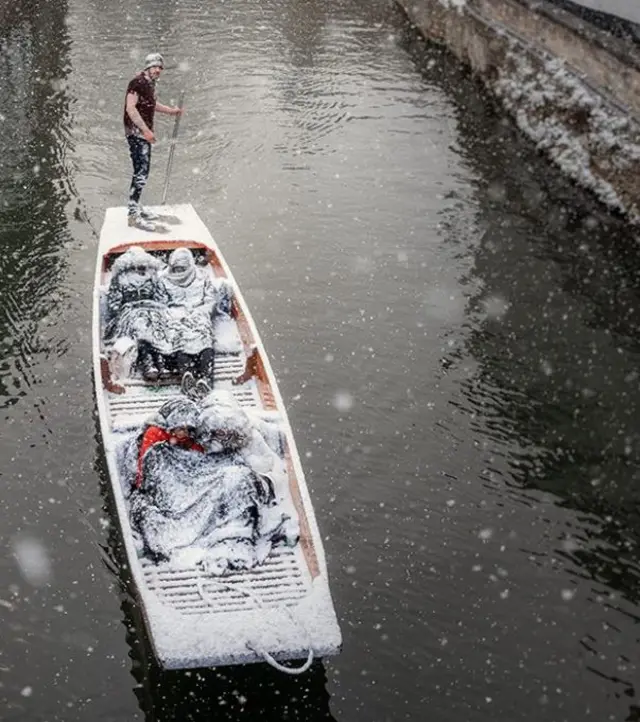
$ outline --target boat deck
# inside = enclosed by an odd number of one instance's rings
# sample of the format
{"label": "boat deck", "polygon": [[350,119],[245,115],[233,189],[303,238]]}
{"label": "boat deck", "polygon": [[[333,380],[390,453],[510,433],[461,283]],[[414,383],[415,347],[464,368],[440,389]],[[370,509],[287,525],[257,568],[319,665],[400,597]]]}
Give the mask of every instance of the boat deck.
{"label": "boat deck", "polygon": [[253,611],[283,605],[294,605],[311,590],[311,580],[299,547],[292,548],[276,547],[264,563],[250,570],[225,575],[221,578],[207,575],[203,569],[197,566],[168,567],[144,561],[142,565],[147,588],[158,596],[160,601],[186,615],[213,615],[241,611]]}
{"label": "boat deck", "polygon": [[[131,378],[118,382],[126,388],[124,394],[107,393],[107,399],[111,429],[116,432],[140,426],[166,402],[180,395],[180,389],[173,380],[161,381],[151,385],[141,379]],[[243,353],[233,354],[217,355],[215,361],[213,389],[223,388],[232,392],[235,398],[243,408],[261,409],[260,397],[255,381],[251,379],[241,385],[233,385],[233,380],[242,373],[245,367],[245,357]]]}
{"label": "boat deck", "polygon": [[330,595],[322,546],[291,430],[266,354],[237,286],[212,237],[191,206],[175,206],[169,209],[179,221],[164,238],[156,238],[126,227],[126,208],[108,209],[103,228],[96,277],[94,308],[94,372],[97,380],[102,370],[98,362],[112,349],[103,342],[105,298],[110,279],[110,255],[122,253],[129,245],[141,245],[148,251],[165,255],[176,245],[196,247],[207,256],[209,273],[215,278],[226,278],[235,293],[233,318],[223,320],[220,329],[220,345],[215,354],[213,388],[229,390],[242,408],[269,428],[267,441],[284,460],[292,513],[300,521],[300,541],[294,547],[274,546],[265,561],[251,569],[217,575],[186,548],[166,562],[155,563],[141,555],[129,520],[128,489],[123,489],[117,461],[123,443],[168,401],[181,395],[178,378],[148,383],[135,371],[123,378],[116,377],[114,390],[107,381],[97,385],[101,425],[113,488],[130,566],[156,656],[163,668],[172,669],[255,662],[267,659],[267,650],[280,659],[303,659],[311,649],[318,656],[337,653],[342,642]]}

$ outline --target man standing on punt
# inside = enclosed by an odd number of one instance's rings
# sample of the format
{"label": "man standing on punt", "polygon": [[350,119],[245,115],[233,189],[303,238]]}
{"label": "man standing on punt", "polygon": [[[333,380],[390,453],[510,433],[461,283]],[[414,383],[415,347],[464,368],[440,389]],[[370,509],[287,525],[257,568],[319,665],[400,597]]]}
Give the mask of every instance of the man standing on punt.
{"label": "man standing on punt", "polygon": [[133,174],[129,193],[128,212],[128,225],[148,231],[155,231],[157,227],[154,222],[159,217],[152,212],[144,210],[140,204],[141,195],[149,176],[151,155],[151,146],[155,141],[153,125],[155,111],[169,115],[182,115],[182,108],[162,105],[156,99],[156,81],[160,76],[164,67],[163,57],[158,53],[152,53],[145,58],[144,69],[131,80],[127,87],[124,112],[125,133],[129,146],[133,169]]}

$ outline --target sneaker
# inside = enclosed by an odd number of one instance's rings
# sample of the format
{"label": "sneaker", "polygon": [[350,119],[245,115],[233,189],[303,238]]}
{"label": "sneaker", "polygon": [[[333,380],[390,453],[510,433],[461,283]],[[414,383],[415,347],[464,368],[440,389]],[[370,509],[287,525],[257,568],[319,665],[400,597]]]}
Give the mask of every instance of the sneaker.
{"label": "sneaker", "polygon": [[173,374],[170,368],[166,364],[164,359],[160,355],[156,360],[156,365],[158,369],[159,375],[159,379],[164,380],[170,378]]}
{"label": "sneaker", "polygon": [[150,232],[154,232],[158,229],[155,223],[148,221],[142,218],[142,216],[134,216],[130,215],[128,218],[128,226],[138,228],[138,229]]}
{"label": "sneaker", "polygon": [[159,373],[157,368],[153,360],[151,352],[141,352],[138,361],[139,370],[142,372],[143,379],[146,381],[153,382],[157,381]]}
{"label": "sneaker", "polygon": [[151,364],[143,367],[143,377],[145,381],[153,382],[157,381],[159,377],[159,373],[157,368]]}
{"label": "sneaker", "polygon": [[147,209],[141,209],[140,214],[143,219],[149,221],[156,221],[160,219],[160,216],[152,211]]}
{"label": "sneaker", "polygon": [[183,374],[181,385],[181,393],[189,398],[193,398],[194,393],[196,384],[195,378],[192,372],[188,371]]}
{"label": "sneaker", "polygon": [[207,382],[203,379],[199,379],[196,383],[195,388],[195,393],[198,398],[203,399],[211,392],[211,388]]}

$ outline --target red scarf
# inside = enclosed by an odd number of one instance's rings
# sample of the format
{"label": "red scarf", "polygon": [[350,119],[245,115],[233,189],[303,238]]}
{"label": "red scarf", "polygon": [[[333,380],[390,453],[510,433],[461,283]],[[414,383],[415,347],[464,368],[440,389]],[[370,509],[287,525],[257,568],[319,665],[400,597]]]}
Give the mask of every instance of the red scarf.
{"label": "red scarf", "polygon": [[196,442],[190,438],[181,439],[173,435],[165,429],[157,426],[149,426],[145,432],[140,445],[137,468],[137,473],[135,483],[136,488],[141,488],[143,479],[143,463],[145,455],[150,448],[157,444],[165,442],[182,447],[188,450],[192,450],[204,453],[204,449]]}

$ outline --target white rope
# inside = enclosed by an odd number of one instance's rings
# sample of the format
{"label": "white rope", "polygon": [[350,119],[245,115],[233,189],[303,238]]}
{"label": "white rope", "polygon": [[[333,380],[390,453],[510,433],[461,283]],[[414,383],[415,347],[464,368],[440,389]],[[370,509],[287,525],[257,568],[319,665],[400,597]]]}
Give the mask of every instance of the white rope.
{"label": "white rope", "polygon": [[[300,675],[307,671],[313,663],[314,657],[313,649],[310,644],[307,659],[301,667],[288,667],[277,662],[271,654],[265,650],[259,649],[247,641],[246,645],[249,650],[263,658],[272,667],[281,672],[291,675]],[[252,592],[241,586],[222,582],[217,579],[209,577],[206,584],[210,585],[213,584],[224,590],[242,593],[254,601],[259,608],[264,609],[263,601]],[[204,602],[212,608],[216,606],[208,597],[204,587],[203,575],[197,575],[197,587],[200,595]],[[298,624],[304,631],[308,640],[308,634],[302,622],[295,618],[291,610],[286,605],[284,609],[291,619],[294,624]],[[203,574],[207,574],[207,567],[202,563]]]}
{"label": "white rope", "polygon": [[307,671],[313,662],[314,657],[313,650],[310,646],[306,662],[302,666],[295,668],[285,666],[279,663],[266,651],[253,648],[248,642],[247,647],[253,652],[262,656],[264,660],[278,671],[291,675],[298,675]]}

